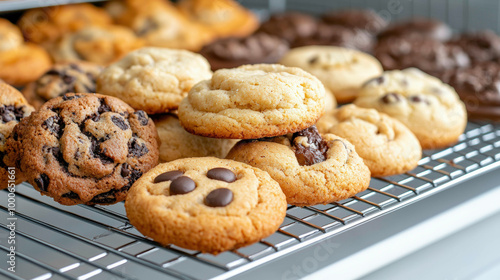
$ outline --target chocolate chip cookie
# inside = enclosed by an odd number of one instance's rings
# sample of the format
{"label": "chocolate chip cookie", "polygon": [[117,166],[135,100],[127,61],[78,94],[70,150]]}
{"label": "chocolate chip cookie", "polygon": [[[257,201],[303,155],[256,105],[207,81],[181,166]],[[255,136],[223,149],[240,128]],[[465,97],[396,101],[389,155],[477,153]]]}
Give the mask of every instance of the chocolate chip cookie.
{"label": "chocolate chip cookie", "polygon": [[356,152],[353,145],[346,140],[332,134],[319,135],[315,125],[296,133],[278,137],[241,141],[233,147],[226,158],[246,163],[268,172],[270,176],[280,184],[289,204],[300,206],[320,204],[325,204],[345,199],[365,190],[368,186],[370,181],[370,171]]}
{"label": "chocolate chip cookie", "polygon": [[411,170],[417,166],[422,154],[422,150],[419,141],[415,136],[407,127],[397,120],[373,109],[364,109],[351,104],[340,108],[323,116],[316,125],[322,134],[331,133],[346,139],[355,146],[356,151],[370,170],[373,177],[382,176],[388,176],[403,173]]}
{"label": "chocolate chip cookie", "polygon": [[132,186],[125,203],[126,212],[131,224],[142,233],[163,245],[172,244],[185,248],[213,254],[238,248],[255,242],[275,232],[283,221],[286,214],[286,200],[277,183],[265,172],[245,164],[228,160],[206,157],[182,159],[159,165],[145,174]]}
{"label": "chocolate chip cookie", "polygon": [[[30,115],[35,110],[28,103],[21,93],[13,87],[3,82],[0,82],[0,189],[4,189],[8,187],[9,175],[9,167],[15,167],[15,161],[17,150],[8,150],[6,141],[11,134],[15,126],[24,118]],[[18,184],[25,181],[25,175],[18,169],[10,172],[15,172],[15,174],[10,177],[15,176],[15,183]]]}
{"label": "chocolate chip cookie", "polygon": [[63,205],[86,204],[110,204],[124,200],[131,185],[142,175],[158,163],[158,143],[157,134],[153,121],[142,111],[136,111],[119,99],[98,94],[67,94],[50,100],[28,118],[24,118],[16,127],[7,142],[8,150],[17,150],[17,165],[26,175],[29,182],[44,195],[50,196]]}
{"label": "chocolate chip cookie", "polygon": [[47,100],[69,93],[96,93],[96,78],[101,73],[104,68],[100,65],[87,62],[79,61],[81,62],[62,63],[54,65],[43,75],[38,80],[27,85],[22,91],[29,103],[37,109],[41,107]]}
{"label": "chocolate chip cookie", "polygon": [[321,82],[314,76],[298,68],[274,64],[257,64],[255,65],[245,65],[237,68],[216,70],[211,80],[205,80],[195,85],[184,100],[180,103],[178,114],[181,124],[187,131],[197,135],[216,138],[239,139],[252,139],[277,136],[298,131],[308,127],[315,123],[324,112],[325,104],[325,89]]}
{"label": "chocolate chip cookie", "polygon": [[411,130],[419,140],[423,149],[430,149],[446,147],[456,142],[464,131],[467,121],[467,115],[464,105],[453,88],[437,79],[415,68],[400,70],[386,71],[383,75],[368,82],[361,88],[358,97],[354,102],[358,107],[373,108],[399,120]]}

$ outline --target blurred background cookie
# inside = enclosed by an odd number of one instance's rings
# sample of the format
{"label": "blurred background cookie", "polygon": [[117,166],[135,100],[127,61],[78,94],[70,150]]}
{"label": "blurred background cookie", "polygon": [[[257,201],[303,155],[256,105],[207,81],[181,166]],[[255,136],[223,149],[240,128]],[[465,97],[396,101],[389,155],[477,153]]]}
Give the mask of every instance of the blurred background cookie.
{"label": "blurred background cookie", "polygon": [[466,53],[467,53],[472,63],[478,63],[490,61],[500,61],[500,37],[492,31],[487,30],[477,31],[479,32],[461,34],[456,38],[450,41],[449,44],[459,46]]}
{"label": "blurred background cookie", "polygon": [[432,39],[439,41],[446,41],[450,39],[452,35],[452,31],[450,27],[445,23],[435,19],[425,18],[411,18],[413,19],[393,23],[388,26],[383,32],[379,33],[378,38],[383,39],[391,37],[420,37]]}
{"label": "blurred background cookie", "polygon": [[358,29],[366,32],[373,36],[375,36],[381,32],[387,27],[389,23],[377,13],[371,10],[343,10],[341,11],[333,11],[326,13],[321,16],[321,20],[327,24],[338,25],[354,29]]}
{"label": "blurred background cookie", "polygon": [[284,13],[279,13],[271,15],[271,17],[260,25],[258,32],[262,32],[285,39],[289,44],[294,45],[299,38],[304,38],[312,36],[316,31],[318,23],[314,17],[305,13],[293,12],[288,12]]}

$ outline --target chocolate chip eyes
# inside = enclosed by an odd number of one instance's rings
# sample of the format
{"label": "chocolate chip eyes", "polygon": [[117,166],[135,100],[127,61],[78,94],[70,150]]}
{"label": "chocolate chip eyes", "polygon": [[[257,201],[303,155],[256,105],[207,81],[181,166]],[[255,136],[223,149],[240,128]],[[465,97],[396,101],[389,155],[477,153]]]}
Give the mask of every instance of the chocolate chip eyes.
{"label": "chocolate chip eyes", "polygon": [[183,175],[183,172],[178,170],[173,170],[175,171],[171,171],[163,173],[159,175],[154,179],[154,183],[158,183],[166,181],[172,181]]}
{"label": "chocolate chip eyes", "polygon": [[236,176],[231,170],[224,168],[213,168],[207,172],[207,177],[211,179],[218,180],[230,183],[236,181]]}
{"label": "chocolate chip eyes", "polygon": [[232,202],[233,198],[233,193],[230,189],[224,188],[220,188],[214,190],[209,193],[205,199],[205,204],[210,207],[221,207],[229,205]]}

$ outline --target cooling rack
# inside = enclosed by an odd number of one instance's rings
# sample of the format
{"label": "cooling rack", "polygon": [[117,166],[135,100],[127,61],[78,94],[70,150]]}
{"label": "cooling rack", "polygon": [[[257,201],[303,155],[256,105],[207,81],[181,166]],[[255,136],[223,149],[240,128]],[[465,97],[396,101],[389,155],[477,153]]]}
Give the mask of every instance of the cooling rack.
{"label": "cooling rack", "polygon": [[500,163],[500,124],[470,122],[457,144],[445,149],[425,151],[418,167],[404,174],[381,178],[373,178],[369,188],[353,197],[337,203],[307,207],[289,206],[285,220],[277,232],[255,244],[237,250],[224,252],[215,256],[173,246],[162,247],[141,235],[127,220],[123,203],[107,206],[63,206],[53,202],[51,198],[43,197],[28,184],[18,184],[16,192],[16,264],[20,269],[13,274],[7,270],[6,261],[10,248],[6,241],[10,233],[8,222],[7,191],[0,191],[0,263],[0,275],[16,279],[223,279],[235,276],[270,261],[295,252],[314,243],[321,242],[358,224],[373,221],[379,216],[456,185],[498,167]]}

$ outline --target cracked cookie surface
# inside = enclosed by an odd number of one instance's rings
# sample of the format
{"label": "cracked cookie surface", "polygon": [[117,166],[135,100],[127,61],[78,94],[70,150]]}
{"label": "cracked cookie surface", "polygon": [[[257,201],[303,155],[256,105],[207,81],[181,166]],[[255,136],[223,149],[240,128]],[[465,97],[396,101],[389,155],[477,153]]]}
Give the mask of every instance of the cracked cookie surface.
{"label": "cracked cookie surface", "polygon": [[181,124],[187,131],[198,135],[217,138],[244,139],[252,139],[283,135],[304,129],[315,123],[323,113],[325,105],[325,89],[321,82],[314,76],[298,68],[290,67],[274,64],[259,64],[255,65],[246,65],[231,69],[221,69],[215,72],[211,80],[205,80],[195,85],[184,100],[180,104],[178,113]]}
{"label": "cracked cookie surface", "polygon": [[145,235],[164,245],[173,244],[187,249],[216,254],[224,251],[238,248],[255,242],[275,232],[283,221],[285,216],[287,207],[285,198],[277,183],[264,171],[239,162],[210,157],[181,159],[158,165],[140,178],[132,187],[127,198],[125,206],[130,223]]}
{"label": "cracked cookie surface", "polygon": [[19,151],[17,155],[17,165],[26,175],[29,182],[44,195],[52,196],[55,201],[65,205],[82,204],[111,204],[125,199],[128,189],[141,175],[158,163],[158,145],[157,134],[154,124],[143,111],[135,111],[129,106],[117,98],[96,94],[68,94],[49,101],[29,117],[24,119],[14,130],[7,142],[8,148]]}
{"label": "cracked cookie surface", "polygon": [[370,171],[356,152],[353,145],[346,140],[332,134],[320,135],[314,126],[296,133],[278,137],[255,140],[241,141],[232,148],[226,158],[246,163],[268,172],[273,179],[277,181],[285,194],[290,205],[305,206],[319,204],[325,204],[345,199],[365,190],[368,186],[370,181]]}

